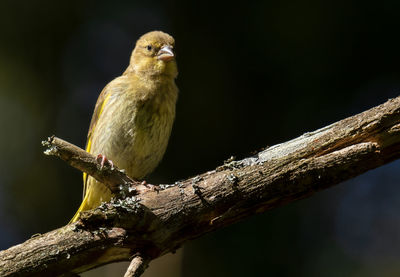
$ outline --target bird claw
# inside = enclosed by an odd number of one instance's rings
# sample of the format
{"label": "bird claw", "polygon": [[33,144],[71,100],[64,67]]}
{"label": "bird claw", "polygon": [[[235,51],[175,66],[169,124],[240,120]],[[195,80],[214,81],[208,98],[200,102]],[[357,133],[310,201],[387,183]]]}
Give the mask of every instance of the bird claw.
{"label": "bird claw", "polygon": [[106,158],[108,157],[104,156],[106,155],[98,154],[96,158],[96,160],[100,165],[100,170],[102,170],[105,164],[109,165],[112,171],[114,169],[114,165],[112,161]]}

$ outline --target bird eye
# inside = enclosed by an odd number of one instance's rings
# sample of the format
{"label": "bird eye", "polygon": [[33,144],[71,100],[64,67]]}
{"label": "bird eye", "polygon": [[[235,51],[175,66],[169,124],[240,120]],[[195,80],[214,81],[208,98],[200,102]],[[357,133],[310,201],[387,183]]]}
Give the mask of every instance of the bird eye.
{"label": "bird eye", "polygon": [[152,50],[152,46],[150,45],[149,45],[146,47],[148,51],[151,51]]}

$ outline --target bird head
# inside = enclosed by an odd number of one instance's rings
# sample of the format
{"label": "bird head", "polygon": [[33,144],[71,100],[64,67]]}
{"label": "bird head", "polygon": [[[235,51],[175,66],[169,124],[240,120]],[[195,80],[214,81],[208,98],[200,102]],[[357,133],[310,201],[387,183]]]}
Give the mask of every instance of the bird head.
{"label": "bird head", "polygon": [[136,43],[135,49],[133,50],[129,67],[134,73],[147,77],[168,76],[166,77],[176,78],[177,74],[177,67],[175,59],[174,46],[174,38],[166,33],[159,31],[153,31],[143,35]]}

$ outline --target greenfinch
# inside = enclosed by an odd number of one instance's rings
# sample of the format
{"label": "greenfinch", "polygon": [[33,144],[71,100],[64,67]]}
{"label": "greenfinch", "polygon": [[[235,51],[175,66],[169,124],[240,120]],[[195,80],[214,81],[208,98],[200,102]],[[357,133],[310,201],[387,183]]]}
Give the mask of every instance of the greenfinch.
{"label": "greenfinch", "polygon": [[[131,56],[129,65],[123,74],[107,84],[99,96],[95,108],[90,125],[87,140],[86,151],[102,158],[106,157],[126,172],[127,175],[135,179],[140,180],[153,171],[162,158],[166,150],[175,115],[175,109],[178,93],[178,89],[175,82],[178,73],[174,50],[174,37],[158,30],[144,34],[137,42]],[[107,187],[90,176],[84,174],[83,200],[71,223],[79,219],[80,212],[98,207],[103,202],[111,200],[112,194]]]}

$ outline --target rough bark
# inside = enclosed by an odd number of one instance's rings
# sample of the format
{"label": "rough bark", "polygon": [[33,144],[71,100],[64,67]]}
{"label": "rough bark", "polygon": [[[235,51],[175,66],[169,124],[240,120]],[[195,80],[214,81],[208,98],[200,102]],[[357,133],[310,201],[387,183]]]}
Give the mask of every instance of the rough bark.
{"label": "rough bark", "polygon": [[23,243],[0,252],[0,276],[16,275],[21,276],[53,276],[59,274],[79,273],[98,266],[112,262],[129,260],[138,253],[148,261],[181,247],[185,242],[238,221],[244,218],[310,195],[389,162],[400,157],[400,96],[381,105],[313,132],[305,134],[295,139],[269,148],[243,160],[226,163],[216,169],[168,186],[164,186],[158,191],[146,190],[134,196],[117,199],[103,204],[95,210],[83,213],[80,220],[75,223],[33,238]]}
{"label": "rough bark", "polygon": [[135,181],[125,174],[123,170],[121,170],[116,166],[107,162],[102,167],[99,160],[100,157],[96,157],[82,149],[63,140],[54,136],[50,136],[46,141],[42,141],[42,145],[49,148],[44,153],[47,155],[53,155],[59,157],[70,165],[90,175],[100,182],[106,184],[113,193],[119,192],[120,186],[140,185],[140,182]]}
{"label": "rough bark", "polygon": [[147,266],[148,262],[147,260],[143,258],[139,253],[138,255],[134,256],[130,264],[124,277],[137,277],[141,275],[144,271]]}

